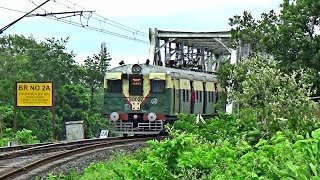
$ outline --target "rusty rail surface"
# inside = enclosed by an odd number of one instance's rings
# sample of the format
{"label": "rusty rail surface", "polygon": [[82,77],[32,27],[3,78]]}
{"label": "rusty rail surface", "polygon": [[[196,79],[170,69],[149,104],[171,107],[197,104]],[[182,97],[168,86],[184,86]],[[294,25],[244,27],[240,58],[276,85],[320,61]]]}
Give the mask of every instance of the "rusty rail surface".
{"label": "rusty rail surface", "polygon": [[51,144],[53,143],[50,142],[46,143],[41,143],[26,145],[13,146],[7,147],[0,147],[0,153],[15,151],[20,150],[26,149],[34,147],[42,146]]}
{"label": "rusty rail surface", "polygon": [[[0,175],[0,179],[11,179],[19,177],[26,174],[31,171],[50,163],[78,154],[89,151],[94,150],[102,149],[103,148],[117,146],[122,145],[124,146],[128,144],[145,142],[148,140],[156,139],[161,140],[159,139],[163,139],[167,136],[159,136],[155,137],[144,137],[124,139],[125,138],[118,138],[100,139],[100,141],[92,141],[96,143],[87,144],[83,142],[79,141],[77,145],[76,142],[73,142],[75,147],[73,148],[65,149],[61,152],[56,153],[50,156],[42,158],[42,159],[35,161],[11,171],[4,174]],[[35,149],[37,153],[41,152],[41,150],[40,146],[38,149]],[[17,153],[21,156],[27,155],[24,153]],[[46,149],[42,149],[43,151],[47,152]],[[13,156],[8,158],[16,157],[14,156],[14,154]]]}
{"label": "rusty rail surface", "polygon": [[18,157],[30,155],[35,154],[53,152],[59,151],[68,150],[87,145],[99,143],[102,143],[106,141],[123,139],[123,137],[116,137],[118,138],[113,138],[93,139],[88,139],[76,141],[64,142],[51,143],[37,144],[33,145],[35,146],[29,145],[18,147],[16,151],[15,149],[6,153],[0,154],[0,160],[8,159]]}

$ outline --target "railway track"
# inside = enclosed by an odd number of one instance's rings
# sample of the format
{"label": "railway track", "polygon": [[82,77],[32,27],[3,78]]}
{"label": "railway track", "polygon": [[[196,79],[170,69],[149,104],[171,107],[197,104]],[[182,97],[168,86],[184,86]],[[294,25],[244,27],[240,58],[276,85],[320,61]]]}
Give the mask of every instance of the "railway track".
{"label": "railway track", "polygon": [[115,138],[98,139],[78,141],[61,143],[45,144],[37,146],[33,146],[28,148],[11,151],[0,155],[0,179],[29,179],[44,170],[48,167],[57,163],[61,163],[65,161],[69,161],[73,159],[79,158],[80,156],[84,156],[89,153],[93,153],[105,149],[111,149],[117,147],[125,146],[144,143],[148,140],[156,139],[160,140],[166,137],[160,136],[156,137]]}
{"label": "railway track", "polygon": [[35,147],[42,146],[50,144],[52,144],[51,142],[49,143],[40,143],[29,145],[12,146],[8,147],[0,147],[0,155],[8,152],[16,151],[30,148]]}

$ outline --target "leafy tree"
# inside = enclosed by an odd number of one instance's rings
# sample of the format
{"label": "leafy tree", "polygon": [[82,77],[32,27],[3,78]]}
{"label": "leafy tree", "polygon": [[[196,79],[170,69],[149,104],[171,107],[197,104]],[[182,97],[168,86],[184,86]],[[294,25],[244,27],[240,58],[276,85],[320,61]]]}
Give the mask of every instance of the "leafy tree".
{"label": "leafy tree", "polygon": [[[314,78],[313,74],[306,70],[292,71],[292,73],[288,74],[281,72],[277,67],[277,63],[272,59],[267,59],[256,57],[246,59],[237,65],[230,65],[228,75],[229,80],[227,84],[231,90],[228,95],[230,99],[232,99],[240,105],[240,110],[244,112],[245,110],[250,109],[254,111],[248,111],[250,114],[257,113],[257,124],[256,128],[269,135],[271,135],[280,130],[289,129],[303,134],[306,132],[311,132],[318,122],[316,118],[317,103],[310,100],[309,96],[314,93],[312,89],[312,83]],[[242,114],[243,117],[249,114],[246,114]]]}
{"label": "leafy tree", "polygon": [[65,133],[63,132],[65,132],[63,127],[64,127],[65,122],[70,121],[75,121],[84,120],[88,117],[88,113],[87,111],[89,108],[90,101],[89,97],[89,93],[88,89],[80,85],[63,85],[56,93],[56,103],[57,101],[56,110],[56,114],[59,119],[58,118],[57,124],[59,128],[58,129],[58,134],[57,132],[59,138],[63,138]]}
{"label": "leafy tree", "polygon": [[96,91],[99,87],[102,88],[103,86],[103,82],[104,82],[103,78],[109,66],[109,63],[112,59],[107,51],[106,46],[102,44],[102,48],[100,53],[98,55],[94,54],[93,58],[92,58],[88,56],[87,58],[84,62],[84,70],[85,70],[83,79],[84,79],[86,85],[89,86],[91,93],[91,104],[93,104],[94,100],[94,95]]}
{"label": "leafy tree", "polygon": [[[101,49],[100,53],[92,58],[88,58],[83,66],[76,63],[74,59],[75,53],[67,51],[66,46],[68,38],[64,39],[48,38],[43,41],[37,41],[32,37],[25,37],[21,35],[0,36],[1,45],[0,43],[0,69],[0,110],[1,114],[0,121],[0,133],[4,131],[7,127],[12,127],[13,121],[14,85],[14,81],[52,81],[55,88],[56,122],[58,138],[64,138],[64,122],[72,120],[85,120],[88,128],[88,133],[89,137],[95,136],[104,125],[106,120],[102,117],[103,95],[103,77],[108,67],[111,58],[105,47]],[[37,136],[40,141],[47,141],[51,139],[51,133],[52,125],[51,121],[52,117],[51,109],[47,108],[17,108],[18,130],[29,129]]]}
{"label": "leafy tree", "polygon": [[232,27],[232,37],[237,44],[250,44],[251,49],[255,52],[264,52],[273,56],[279,64],[279,67],[287,71],[296,70],[304,67],[314,69],[318,77],[314,82],[314,84],[319,86],[320,82],[319,74],[320,70],[320,50],[320,38],[319,33],[320,23],[320,16],[319,11],[320,5],[320,1],[308,0],[283,0],[283,2],[280,6],[281,10],[280,14],[276,14],[272,9],[269,13],[263,13],[260,20],[255,20],[249,12],[244,12],[243,16],[235,16],[231,18],[229,23]]}
{"label": "leafy tree", "polygon": [[[14,81],[53,81],[56,92],[65,84],[72,84],[79,83],[81,79],[80,69],[73,59],[74,55],[75,54],[66,52],[66,47],[67,39],[57,39],[53,38],[38,42],[32,37],[27,38],[21,35],[9,35],[0,38],[0,62],[2,65],[0,68],[0,107],[7,107],[13,109],[14,95]],[[18,108],[17,112],[18,118],[18,130],[24,128],[32,130],[42,142],[51,139],[51,113],[50,109],[36,108]],[[2,128],[11,127],[13,123],[13,118],[2,117],[5,127]],[[60,102],[55,102],[58,107]],[[58,116],[57,119],[62,118]]]}
{"label": "leafy tree", "polygon": [[104,76],[109,67],[109,63],[112,59],[110,55],[107,51],[105,44],[103,43],[101,46],[101,51],[98,55],[94,54],[92,58],[88,56],[84,63],[84,64],[81,68],[83,75],[82,80],[83,78],[83,85],[89,89],[90,89],[90,107],[88,110],[88,115],[87,126],[89,126],[88,131],[88,136],[98,136],[98,132],[105,127],[106,123],[106,119],[102,117],[103,99],[103,90]]}

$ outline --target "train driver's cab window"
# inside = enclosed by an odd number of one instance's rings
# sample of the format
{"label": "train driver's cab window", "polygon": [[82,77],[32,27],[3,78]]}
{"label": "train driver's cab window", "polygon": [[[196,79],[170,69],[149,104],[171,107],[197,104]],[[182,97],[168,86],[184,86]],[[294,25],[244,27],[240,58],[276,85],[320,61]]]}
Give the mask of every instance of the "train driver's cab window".
{"label": "train driver's cab window", "polygon": [[111,92],[122,92],[122,80],[108,80],[107,84],[108,86],[108,91]]}
{"label": "train driver's cab window", "polygon": [[163,80],[151,80],[151,92],[156,93],[161,93],[165,91],[165,81]]}

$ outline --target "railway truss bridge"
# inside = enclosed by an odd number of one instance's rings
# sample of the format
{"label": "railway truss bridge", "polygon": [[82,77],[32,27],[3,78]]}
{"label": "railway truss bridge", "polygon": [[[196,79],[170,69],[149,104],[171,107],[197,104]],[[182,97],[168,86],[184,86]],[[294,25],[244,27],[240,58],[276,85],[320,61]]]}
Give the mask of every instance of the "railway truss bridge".
{"label": "railway truss bridge", "polygon": [[222,61],[230,61],[230,63],[234,63],[241,59],[241,58],[249,56],[249,47],[247,46],[232,48],[231,39],[231,31],[205,32],[192,32],[170,31],[159,30],[149,28],[150,49],[149,60],[155,65],[185,69],[202,72],[215,73],[219,67]]}

